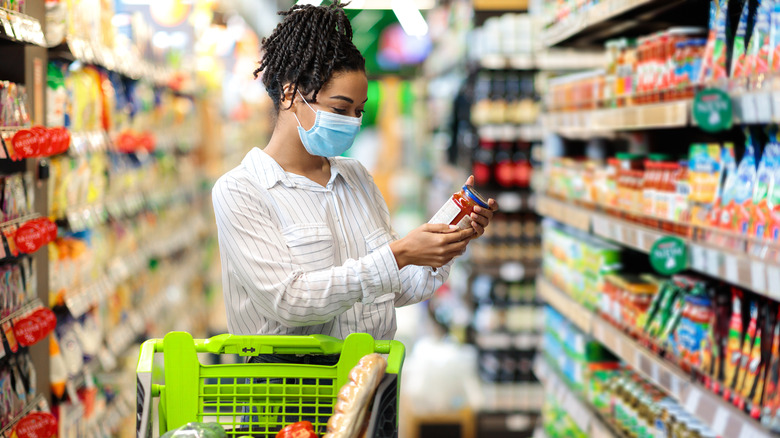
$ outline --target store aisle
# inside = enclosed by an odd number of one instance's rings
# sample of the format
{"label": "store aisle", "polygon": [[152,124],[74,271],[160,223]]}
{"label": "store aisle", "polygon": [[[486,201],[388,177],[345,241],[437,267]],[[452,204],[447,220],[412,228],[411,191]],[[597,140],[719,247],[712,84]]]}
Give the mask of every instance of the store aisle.
{"label": "store aisle", "polygon": [[[400,344],[355,337],[346,344],[361,354],[340,352],[343,343],[318,338],[303,347],[282,336],[274,349],[252,338],[192,343],[186,334],[147,344],[145,357],[140,344],[168,333],[185,332],[200,340],[228,332],[228,311],[242,305],[225,301],[212,189],[217,180],[240,163],[252,148],[265,148],[280,117],[261,79],[254,78],[264,41],[283,18],[274,14],[294,2],[215,1],[0,1],[0,436],[133,436],[146,418],[220,423],[233,436],[274,436],[285,425],[309,417],[323,433],[348,370],[375,350],[388,356],[388,378],[369,359],[365,371],[377,387],[376,412],[370,415],[372,437],[669,437],[669,438],[770,438],[780,432],[780,3],[774,0],[395,1],[365,0],[344,9],[353,31],[337,35],[365,58],[366,103],[354,104],[355,115],[310,97],[313,114],[348,126],[350,170],[365,168],[348,187],[359,192],[365,181],[377,183],[369,199],[386,201],[390,225],[401,238],[435,217],[442,222],[471,223],[458,215],[492,197],[500,205],[482,236],[443,270],[420,268],[400,281],[390,268],[360,283],[341,331],[360,331],[361,318],[373,318],[365,327],[384,327]],[[348,236],[368,201],[352,206],[350,221],[337,220],[344,206],[336,197],[325,202],[329,222],[313,231],[305,227],[273,235],[300,261],[308,247],[340,262],[384,253],[380,268],[398,263],[379,201],[371,228]],[[270,368],[244,362],[265,353],[340,353],[350,361],[327,372],[308,365],[300,375],[241,376]],[[201,391],[164,413],[158,404],[136,411],[167,380],[172,388],[191,370],[205,374],[182,387]],[[396,284],[427,291],[422,303],[395,309],[396,331],[384,317],[403,303],[392,295],[372,296]],[[204,350],[199,355],[175,353],[181,373],[163,366],[163,345]],[[314,48],[301,43],[299,59],[313,59]],[[284,178],[293,193],[303,178]],[[364,291],[364,283],[379,279],[375,289]],[[263,412],[270,403],[285,414]]]}

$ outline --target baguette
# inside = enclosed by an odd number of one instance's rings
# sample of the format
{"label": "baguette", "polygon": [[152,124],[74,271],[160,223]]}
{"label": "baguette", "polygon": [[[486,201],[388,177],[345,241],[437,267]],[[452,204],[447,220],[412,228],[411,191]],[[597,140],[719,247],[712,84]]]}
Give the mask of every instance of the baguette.
{"label": "baguette", "polygon": [[362,358],[349,374],[349,382],[342,387],[339,393],[337,402],[334,409],[334,413],[328,421],[327,432],[322,438],[360,438],[365,431],[369,408],[375,392],[385,373],[387,362],[385,358],[378,354],[370,354]]}

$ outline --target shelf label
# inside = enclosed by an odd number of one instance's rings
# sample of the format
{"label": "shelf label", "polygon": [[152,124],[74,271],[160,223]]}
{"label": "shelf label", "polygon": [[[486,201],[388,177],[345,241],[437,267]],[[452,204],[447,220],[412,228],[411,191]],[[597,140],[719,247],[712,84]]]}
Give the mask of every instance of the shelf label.
{"label": "shelf label", "polygon": [[772,121],[773,109],[772,102],[772,98],[768,92],[761,92],[755,94],[755,103],[757,115],[757,121],[761,123],[769,123]]}
{"label": "shelf label", "polygon": [[725,277],[728,282],[735,284],[739,284],[739,280],[738,261],[735,255],[726,254],[724,262],[725,268]]}
{"label": "shelf label", "polygon": [[767,287],[770,297],[776,298],[780,298],[780,288],[776,287],[780,282],[780,267],[771,265],[767,265],[766,274],[766,279],[767,285],[775,285],[775,287]]}
{"label": "shelf label", "polygon": [[756,261],[751,261],[751,286],[754,291],[759,292],[766,292],[767,290],[766,265],[762,262]]}
{"label": "shelf label", "polygon": [[691,245],[691,262],[693,269],[700,272],[704,272],[706,268],[705,252],[703,247],[696,245]]}
{"label": "shelf label", "polygon": [[728,411],[722,407],[718,406],[715,412],[715,415],[713,420],[712,429],[716,434],[721,435],[725,433],[725,432],[729,417]]}
{"label": "shelf label", "polygon": [[687,399],[685,401],[685,411],[692,413],[698,412],[697,411],[701,397],[701,393],[697,388],[692,388],[688,395]]}
{"label": "shelf label", "polygon": [[725,91],[713,88],[701,90],[696,96],[693,103],[693,118],[702,130],[713,133],[730,129],[733,123],[733,107],[731,98]]}
{"label": "shelf label", "polygon": [[0,22],[2,22],[2,26],[4,31],[6,35],[12,38],[15,38],[13,28],[5,13],[0,12]]}
{"label": "shelf label", "polygon": [[672,275],[680,272],[686,269],[688,257],[686,244],[682,239],[672,236],[666,236],[655,241],[650,251],[650,262],[654,269],[661,275]]}
{"label": "shelf label", "polygon": [[706,255],[706,263],[705,272],[714,277],[718,277],[720,272],[719,261],[719,252],[715,250],[709,249],[705,251]]}

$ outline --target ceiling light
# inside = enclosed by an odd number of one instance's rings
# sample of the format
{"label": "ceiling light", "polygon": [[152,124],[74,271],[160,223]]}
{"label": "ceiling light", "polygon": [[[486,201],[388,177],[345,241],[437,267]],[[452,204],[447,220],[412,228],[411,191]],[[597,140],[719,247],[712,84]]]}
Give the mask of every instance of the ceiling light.
{"label": "ceiling light", "polygon": [[[393,0],[351,0],[353,1],[344,8],[347,9],[371,9],[388,10],[392,9]],[[435,6],[436,0],[413,0],[409,2],[419,10],[424,10],[433,9]]]}
{"label": "ceiling light", "polygon": [[392,9],[405,33],[410,36],[420,37],[425,36],[428,32],[428,26],[419,9],[417,8],[412,0],[392,0]]}

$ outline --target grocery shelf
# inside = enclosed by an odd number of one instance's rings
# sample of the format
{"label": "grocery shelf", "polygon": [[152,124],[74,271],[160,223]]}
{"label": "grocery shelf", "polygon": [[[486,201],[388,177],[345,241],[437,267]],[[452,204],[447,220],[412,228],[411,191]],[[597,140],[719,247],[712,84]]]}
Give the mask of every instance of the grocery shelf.
{"label": "grocery shelf", "polygon": [[662,27],[669,27],[669,23],[660,23],[654,27],[651,19],[684,4],[686,0],[603,0],[583,11],[576,13],[566,19],[553,24],[543,31],[541,40],[545,46],[550,47],[563,44],[570,45],[580,45],[601,41],[628,33],[632,29],[642,29],[645,34]]}
{"label": "grocery shelf", "polygon": [[603,68],[606,60],[604,51],[596,51],[561,49],[552,49],[544,51],[540,51],[532,53],[523,53],[511,55],[495,54],[483,56],[480,60],[480,66],[485,69],[498,70],[538,70],[551,71],[574,70],[585,70]]}
{"label": "grocery shelf", "polygon": [[39,298],[35,298],[22,305],[19,309],[8,315],[0,320],[0,325],[2,325],[9,321],[12,321],[24,315],[30,311],[39,307],[43,307],[42,303]]}
{"label": "grocery shelf", "polygon": [[137,55],[129,50],[122,50],[107,47],[100,43],[73,37],[67,37],[65,41],[55,47],[49,49],[49,59],[61,59],[98,65],[132,79],[146,79],[160,85],[166,85],[175,73],[166,67],[155,65]]}
{"label": "grocery shelf", "polygon": [[544,387],[538,382],[487,382],[479,380],[470,380],[466,382],[470,408],[475,411],[497,413],[540,412],[544,401]]}
{"label": "grocery shelf", "polygon": [[25,406],[19,414],[10,421],[8,425],[0,429],[0,436],[10,436],[19,421],[30,413],[39,408],[43,405],[47,404],[42,394],[39,394],[35,397]]}
{"label": "grocery shelf", "polygon": [[0,37],[9,40],[22,43],[33,44],[38,46],[45,47],[46,43],[42,27],[38,20],[28,15],[2,8],[0,8]]}
{"label": "grocery shelf", "polygon": [[[776,285],[780,284],[780,263],[776,259],[760,258],[752,254],[760,254],[771,257],[776,256],[780,250],[775,247],[776,243],[751,240],[743,236],[702,227],[693,234],[697,238],[680,237],[687,243],[689,260],[688,267],[693,270],[726,281],[730,283],[776,300],[780,300],[780,289]],[[543,195],[537,195],[536,203],[539,214],[614,242],[623,246],[648,253],[656,241],[671,234],[607,215],[603,213],[557,200]],[[732,248],[726,248],[717,244],[723,242],[728,242]]]}
{"label": "grocery shelf", "polygon": [[595,313],[580,305],[546,279],[541,277],[537,279],[537,289],[540,295],[546,299],[548,304],[567,317],[575,313],[586,313],[590,325],[589,330],[584,330],[623,361],[674,398],[689,412],[711,427],[717,435],[738,438],[769,438],[773,435],[761,427],[758,423],[726,401],[692,381],[690,377],[673,364],[664,360],[638,343],[628,335],[615,327]]}
{"label": "grocery shelf", "polygon": [[622,435],[612,430],[600,417],[593,407],[581,399],[579,395],[572,391],[556,371],[542,355],[538,355],[534,364],[534,372],[545,388],[545,392],[552,395],[560,406],[565,410],[579,428],[590,438],[605,438],[622,437]]}
{"label": "grocery shelf", "polygon": [[682,128],[690,125],[691,100],[683,100],[679,101],[615,108],[565,112],[553,112],[542,115],[543,126],[548,131],[571,137],[589,137],[608,134],[617,131]]}
{"label": "grocery shelf", "polygon": [[493,333],[478,333],[475,337],[475,343],[478,348],[485,350],[507,350],[512,349],[529,351],[534,350],[541,344],[542,337],[540,333],[528,332],[513,333],[501,332]]}

